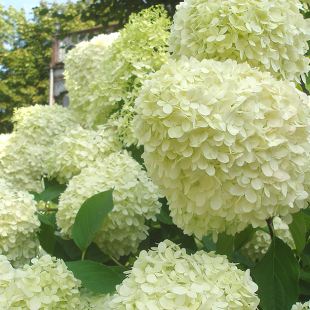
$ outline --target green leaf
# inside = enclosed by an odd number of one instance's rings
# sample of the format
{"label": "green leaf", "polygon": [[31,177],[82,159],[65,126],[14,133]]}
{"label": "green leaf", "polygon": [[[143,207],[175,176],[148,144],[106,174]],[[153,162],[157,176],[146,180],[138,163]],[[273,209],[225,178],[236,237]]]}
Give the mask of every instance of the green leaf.
{"label": "green leaf", "polygon": [[204,246],[206,251],[208,252],[215,251],[216,249],[216,245],[213,240],[212,234],[210,234],[202,238],[202,240],[201,240]]}
{"label": "green leaf", "polygon": [[80,279],[85,287],[92,291],[96,293],[103,294],[107,294],[115,291],[115,286],[119,284],[123,281],[123,276],[121,276],[119,270],[118,271],[102,264],[86,260],[81,261],[71,262],[66,262],[68,269],[72,271],[77,279]]}
{"label": "green leaf", "polygon": [[298,286],[298,281],[300,272],[298,263],[294,256],[292,249],[279,238],[275,238],[272,242],[269,249],[262,260],[252,269],[252,275],[259,288],[258,292],[258,296],[260,299],[260,305],[263,310],[290,310],[292,306],[296,301],[299,295]]}
{"label": "green leaf", "polygon": [[310,212],[309,207],[308,209],[302,210],[302,213],[305,224],[308,230],[310,229]]}
{"label": "green leaf", "polygon": [[234,244],[234,250],[237,251],[243,247],[244,245],[250,241],[256,231],[250,224],[249,226],[239,233],[235,235]]}
{"label": "green leaf", "polygon": [[34,191],[29,191],[29,194],[32,194],[34,196],[34,200],[37,202],[41,201],[42,200],[40,194]]}
{"label": "green leaf", "polygon": [[112,195],[113,189],[106,191],[95,195],[86,200],[81,207],[78,212],[72,229],[72,235],[73,239],[82,252],[85,252],[88,247],[91,243],[94,235],[100,228],[106,215],[113,209],[113,200]]}
{"label": "green leaf", "polygon": [[[81,259],[83,253],[75,243],[73,239],[67,240],[63,239],[60,237],[56,237],[57,240],[61,245],[64,249],[67,254],[72,260],[76,261]],[[101,263],[109,260],[111,258],[110,257],[102,252],[95,243],[92,242],[87,249],[87,251],[85,255],[85,259]]]}
{"label": "green leaf", "polygon": [[40,219],[40,222],[50,226],[53,226],[54,224],[54,223],[49,216],[45,215],[46,214],[36,213],[36,216],[37,214],[39,221]]}
{"label": "green leaf", "polygon": [[52,255],[54,252],[55,245],[56,241],[55,231],[56,223],[56,212],[46,215],[41,214],[37,214],[39,219],[41,223],[40,229],[38,233],[38,237],[40,242],[41,247],[48,253]]}
{"label": "green leaf", "polygon": [[123,273],[129,270],[125,268],[120,266],[110,266],[109,268],[111,269],[118,274],[118,275],[122,280],[122,281],[126,278],[126,274]]}
{"label": "green leaf", "polygon": [[304,264],[310,267],[310,242],[308,242],[303,251],[300,255],[301,258]]}
{"label": "green leaf", "polygon": [[300,254],[303,250],[306,244],[306,226],[304,221],[304,217],[302,211],[300,211],[297,213],[292,214],[293,220],[291,224],[289,224],[289,229],[291,233],[295,243],[297,253]]}
{"label": "green leaf", "polygon": [[218,239],[216,243],[216,253],[220,254],[225,255],[227,256],[228,260],[231,260],[231,256],[233,251],[234,245],[234,236],[230,235],[227,235],[227,234],[223,232],[218,235]]}
{"label": "green leaf", "polygon": [[170,214],[168,206],[164,203],[162,203],[162,206],[159,214],[156,215],[157,220],[165,224],[173,225],[173,222],[171,216],[170,218]]}
{"label": "green leaf", "polygon": [[58,199],[60,195],[60,194],[64,192],[66,188],[66,185],[62,184],[58,184],[60,185],[53,186],[41,192],[40,196],[42,200],[46,202],[51,201],[58,203]]}

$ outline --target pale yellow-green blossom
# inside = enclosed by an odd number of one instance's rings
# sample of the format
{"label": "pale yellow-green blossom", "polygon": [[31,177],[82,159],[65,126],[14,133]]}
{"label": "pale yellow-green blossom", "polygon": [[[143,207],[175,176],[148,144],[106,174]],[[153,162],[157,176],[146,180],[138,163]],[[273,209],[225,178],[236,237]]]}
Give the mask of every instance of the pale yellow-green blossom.
{"label": "pale yellow-green blossom", "polygon": [[134,125],[133,120],[136,115],[136,113],[134,107],[130,106],[123,106],[120,110],[111,115],[107,123],[108,123],[111,128],[114,128],[115,132],[119,137],[119,138],[122,143],[123,147],[130,147],[131,145],[135,145],[139,142],[138,141],[134,134]]}
{"label": "pale yellow-green blossom", "polygon": [[290,214],[307,207],[304,175],[309,171],[309,120],[310,110],[307,96],[296,89],[294,84],[288,81],[277,81],[267,72],[262,73],[245,63],[241,64],[231,60],[220,62],[205,59],[201,62],[194,58],[189,59],[184,56],[180,61],[171,60],[145,82],[136,103],[137,113],[135,132],[140,144],[144,145],[144,158],[146,167],[154,183],[158,185],[167,198],[174,223],[188,234],[195,234],[199,239],[213,232],[215,239],[217,233],[225,231],[232,235],[242,230],[250,224],[254,227],[266,227],[266,219],[279,215],[288,223],[292,220]]}
{"label": "pale yellow-green blossom", "polygon": [[122,153],[118,153],[112,153],[102,161],[83,169],[80,174],[71,179],[67,188],[64,193],[60,196],[59,203],[59,208],[56,217],[58,226],[61,228],[61,234],[71,236],[71,231],[76,215],[84,201],[97,193],[109,190],[113,188],[113,201],[114,205],[113,209],[106,217],[103,222],[102,226],[95,235],[93,240],[104,253],[118,257],[137,251],[138,244],[147,237],[148,226],[145,225],[146,219],[156,220],[155,215],[160,212],[159,193],[158,188],[151,182],[142,168],[127,152]]}
{"label": "pale yellow-green blossom", "polygon": [[[261,259],[267,251],[271,243],[271,239],[270,234],[262,230],[257,230],[251,239],[242,249],[243,254],[248,257],[249,257],[254,261],[257,259]],[[286,243],[292,248],[296,247],[295,246],[293,238],[289,230],[289,226],[284,222],[278,216],[273,219],[274,232],[277,237],[281,239]]]}
{"label": "pale yellow-green blossom", "polygon": [[[66,90],[68,91],[68,95],[70,99],[70,108],[75,110],[78,114],[81,121],[84,125],[89,126],[89,121],[93,122],[93,120],[99,112],[92,109],[87,109],[87,105],[93,105],[92,100],[90,97],[96,95],[91,93],[89,89],[90,85],[104,73],[104,60],[107,58],[106,51],[115,39],[119,36],[118,32],[108,34],[102,34],[94,37],[89,42],[85,41],[78,44],[71,50],[67,53],[64,61],[65,67],[64,75],[66,80]],[[107,120],[107,115],[97,115],[100,120],[99,123],[103,123]],[[106,113],[109,114],[112,110],[107,108]],[[100,96],[98,96],[96,101],[100,102]]]}
{"label": "pale yellow-green blossom", "polygon": [[127,272],[128,276],[122,283],[116,287],[117,291],[109,305],[111,309],[125,310],[144,309],[164,310],[165,309],[190,309],[194,310],[203,309],[212,309],[216,310],[233,309],[255,310],[259,302],[256,292],[258,287],[252,280],[250,276],[250,270],[242,271],[234,264],[229,262],[225,255],[218,255],[213,252],[207,253],[203,251],[199,251],[192,255],[188,255],[185,250],[168,240],[166,240],[155,247],[148,251],[141,251],[131,270]]}
{"label": "pale yellow-green blossom", "polygon": [[38,230],[40,226],[40,222],[35,214],[36,210],[36,202],[33,196],[26,192],[13,190],[11,186],[2,179],[0,179],[0,254],[6,255],[9,261],[16,267],[20,267],[36,256],[38,252],[39,242],[37,235]]}
{"label": "pale yellow-green blossom", "polygon": [[77,124],[76,117],[74,112],[60,106],[48,106],[37,105],[24,108],[15,109],[13,118],[14,124],[14,131],[6,138],[1,147],[0,154],[0,172],[6,180],[12,183],[17,190],[33,190],[39,192],[43,190],[43,185],[40,181],[42,175],[46,173],[45,161],[50,152],[50,147],[58,134],[65,131],[67,127],[71,127]]}
{"label": "pale yellow-green blossom", "polygon": [[59,182],[66,183],[74,176],[80,173],[82,168],[87,167],[95,163],[102,162],[103,158],[109,155],[110,153],[118,151],[122,148],[122,145],[117,134],[110,130],[101,127],[99,130],[88,130],[78,125],[57,136],[54,140],[53,144],[50,149],[50,152],[46,160],[47,171],[49,176],[56,177]]}
{"label": "pale yellow-green blossom", "polygon": [[292,306],[291,310],[309,310],[310,308],[310,301],[308,301],[304,303],[298,302]]}
{"label": "pale yellow-green blossom", "polygon": [[277,79],[286,79],[300,81],[300,75],[307,74],[310,68],[309,63],[309,58],[305,55],[308,49],[308,41],[310,37],[310,19],[305,19],[299,11],[303,7],[298,0],[189,0],[184,0],[177,8],[169,40],[169,51],[173,53],[172,57],[178,59],[183,55],[189,57],[193,56],[200,60],[205,58],[221,61],[232,59],[242,63],[246,61],[253,67],[257,67],[264,71],[269,71]]}
{"label": "pale yellow-green blossom", "polygon": [[66,309],[74,309],[87,310],[82,305],[79,289],[81,285],[81,281],[76,279],[71,271],[67,270],[65,263],[61,260],[49,255],[45,255],[39,259],[33,258],[30,265],[25,265],[20,269],[14,269],[10,264],[5,256],[0,255],[0,306],[1,310],[9,310],[13,309],[26,310]]}
{"label": "pale yellow-green blossom", "polygon": [[69,52],[65,63],[67,87],[70,100],[70,108],[78,112],[81,122],[87,126],[91,126],[106,123],[109,116],[119,109],[125,104],[125,106],[133,106],[134,100],[137,96],[143,82],[149,73],[159,69],[162,64],[166,62],[169,55],[167,51],[169,32],[171,22],[168,18],[165,10],[158,8],[151,8],[130,16],[129,21],[119,33],[119,35],[108,48],[104,45],[93,44],[93,40],[78,47]]}

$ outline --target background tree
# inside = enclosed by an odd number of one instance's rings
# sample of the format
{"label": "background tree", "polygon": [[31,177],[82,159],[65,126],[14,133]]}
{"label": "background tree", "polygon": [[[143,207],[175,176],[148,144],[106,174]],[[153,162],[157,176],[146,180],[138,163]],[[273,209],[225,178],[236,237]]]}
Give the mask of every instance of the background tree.
{"label": "background tree", "polygon": [[[54,24],[59,16],[62,16],[61,27],[61,33],[89,28],[94,26],[94,22],[89,21],[85,22],[81,22],[80,13],[88,5],[80,1],[77,3],[68,2],[65,4],[50,3],[41,1],[40,6],[33,8],[33,19],[29,21],[26,20],[24,11],[18,11],[11,6],[9,10],[3,11],[0,5],[0,24],[8,21],[5,28],[0,28],[0,108],[2,108],[0,115],[0,134],[12,131],[12,125],[10,121],[14,108],[28,106],[36,104],[48,104],[49,82],[49,72],[47,69],[51,61],[51,56],[52,50],[51,45],[54,32]],[[65,16],[72,16],[73,14],[76,18],[67,20]]]}

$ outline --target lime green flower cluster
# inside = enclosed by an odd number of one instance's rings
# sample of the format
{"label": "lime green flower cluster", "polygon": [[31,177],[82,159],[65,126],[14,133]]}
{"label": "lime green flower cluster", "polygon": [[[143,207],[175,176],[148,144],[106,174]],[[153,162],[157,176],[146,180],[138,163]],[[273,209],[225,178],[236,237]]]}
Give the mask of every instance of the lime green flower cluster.
{"label": "lime green flower cluster", "polygon": [[74,112],[57,105],[49,106],[36,105],[25,108],[20,108],[15,110],[13,120],[15,121],[13,133],[6,136],[0,147],[0,166],[1,176],[13,184],[15,189],[22,190],[34,190],[39,192],[43,190],[43,186],[40,180],[43,174],[46,173],[45,161],[50,152],[50,147],[55,137],[60,133],[65,131],[67,127],[71,127],[76,124],[76,117]]}
{"label": "lime green flower cluster", "polygon": [[101,162],[97,162],[83,169],[80,174],[71,179],[67,188],[64,193],[60,196],[59,203],[59,208],[56,217],[57,223],[60,228],[63,235],[71,235],[71,231],[75,220],[76,215],[84,201],[97,193],[114,188],[113,193],[113,201],[114,205],[113,209],[106,217],[103,222],[102,226],[95,235],[93,240],[104,253],[118,257],[137,251],[138,244],[147,237],[147,232],[149,227],[145,225],[145,220],[148,219],[156,220],[155,216],[160,210],[161,204],[158,202],[159,194],[158,188],[150,181],[142,167],[126,152],[112,153]]}
{"label": "lime green flower cluster", "polygon": [[66,183],[74,176],[80,173],[83,168],[93,164],[95,162],[97,163],[102,162],[103,158],[113,152],[117,152],[121,149],[122,145],[117,134],[110,130],[100,129],[96,131],[92,130],[88,130],[78,125],[57,136],[54,140],[51,150],[46,162],[48,175],[52,177],[56,177],[60,183]]}
{"label": "lime green flower cluster", "polygon": [[304,56],[308,49],[308,40],[310,40],[310,19],[305,20],[300,12],[302,5],[298,0],[216,0],[187,0],[180,4],[175,15],[169,40],[169,49],[175,59],[179,59],[183,55],[195,57],[200,60],[205,59],[212,59],[222,61],[229,59],[235,60],[239,63],[247,61],[252,67],[257,67],[264,71],[269,71],[277,79],[281,78],[300,81],[300,75],[304,76],[310,69],[308,57]]}
{"label": "lime green flower cluster", "polygon": [[204,251],[199,251],[192,255],[188,255],[185,250],[168,240],[165,240],[147,252],[143,249],[134,264],[132,270],[128,271],[128,277],[117,287],[117,292],[113,297],[110,303],[110,309],[116,309],[120,310],[131,309],[216,309],[228,309],[253,310],[257,309],[259,300],[255,293],[258,288],[251,278],[248,270],[243,272],[234,264],[229,262],[225,256],[221,255],[217,255],[213,252],[207,253]]}
{"label": "lime green flower cluster", "polygon": [[25,265],[20,269],[14,269],[10,264],[4,255],[0,255],[0,308],[4,310],[16,309],[25,310],[64,309],[77,309],[84,310],[88,309],[83,306],[79,290],[81,285],[81,281],[74,278],[73,273],[67,269],[65,264],[62,260],[46,255],[39,259],[33,258],[30,265]]}
{"label": "lime green flower cluster", "polygon": [[303,303],[297,302],[297,303],[293,305],[291,310],[309,310],[310,308],[310,301],[308,301],[306,302],[302,304]]}
{"label": "lime green flower cluster", "polygon": [[[108,35],[102,34],[93,38],[90,42],[84,41],[80,43],[73,49],[67,53],[64,61],[65,67],[64,75],[66,80],[66,88],[69,94],[70,100],[70,108],[76,111],[80,118],[81,123],[87,126],[92,125],[96,111],[92,111],[88,106],[92,106],[100,104],[101,100],[100,99],[101,95],[94,99],[94,95],[90,92],[89,88],[96,78],[97,80],[104,72],[104,62],[107,57],[106,51],[113,41],[118,37],[119,33],[112,33]],[[106,121],[107,117],[111,111],[106,110],[107,115],[97,115],[100,119],[99,123],[103,123]],[[87,111],[87,115],[84,113]],[[91,116],[88,115],[90,112]],[[91,123],[90,122],[90,117],[91,117]]]}
{"label": "lime green flower cluster", "polygon": [[32,195],[25,191],[17,191],[12,189],[12,185],[6,183],[4,179],[0,179],[0,254],[6,255],[7,259],[16,267],[20,267],[27,263],[29,263],[31,259],[37,255],[39,246],[39,241],[37,235],[38,230],[40,226],[40,222],[35,214],[37,204]]}
{"label": "lime green flower cluster", "polygon": [[[249,257],[254,261],[257,259],[261,259],[267,251],[271,243],[271,239],[270,234],[262,230],[257,230],[251,239],[242,249],[243,254],[248,257]],[[273,219],[274,232],[277,237],[281,239],[292,248],[296,247],[295,246],[293,238],[289,230],[289,226],[278,216]]]}
{"label": "lime green flower cluster", "polygon": [[144,157],[146,167],[154,183],[158,185],[167,198],[174,223],[188,234],[195,234],[199,239],[211,233],[216,237],[217,233],[225,231],[232,235],[243,230],[250,223],[254,227],[266,227],[266,219],[279,215],[288,223],[291,219],[291,214],[307,207],[306,199],[308,195],[304,188],[304,176],[310,168],[308,153],[310,149],[308,123],[310,114],[309,99],[305,94],[297,90],[292,82],[275,80],[268,72],[261,72],[252,68],[246,63],[240,64],[232,60],[221,62],[205,59],[201,61],[183,56],[178,62],[172,59],[145,82],[136,101],[137,113],[135,133],[145,150]]}
{"label": "lime green flower cluster", "polygon": [[106,44],[101,45],[93,43],[94,38],[90,43],[85,43],[69,52],[65,63],[67,83],[69,92],[70,102],[70,108],[78,112],[82,123],[92,127],[93,125],[104,124],[112,113],[125,105],[125,112],[131,104],[132,105],[144,80],[149,73],[159,69],[162,64],[166,62],[169,54],[167,53],[170,22],[166,15],[166,11],[160,8],[154,9],[146,9],[140,13],[131,15],[129,22],[120,32],[118,36],[107,49]]}

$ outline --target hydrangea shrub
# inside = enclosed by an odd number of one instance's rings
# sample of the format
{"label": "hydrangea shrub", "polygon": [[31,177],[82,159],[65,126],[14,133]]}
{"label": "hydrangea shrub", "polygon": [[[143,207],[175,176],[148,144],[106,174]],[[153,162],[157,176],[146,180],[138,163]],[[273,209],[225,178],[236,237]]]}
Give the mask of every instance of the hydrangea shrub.
{"label": "hydrangea shrub", "polygon": [[144,157],[146,167],[154,183],[158,185],[168,200],[173,222],[187,234],[195,234],[199,239],[211,232],[215,234],[225,231],[232,235],[243,230],[249,223],[254,227],[266,227],[266,219],[279,215],[289,223],[291,220],[290,214],[307,207],[306,199],[308,195],[303,186],[304,176],[309,167],[309,139],[308,123],[309,115],[308,97],[297,90],[293,84],[287,81],[277,81],[267,72],[263,73],[245,64],[238,64],[234,61],[217,62],[213,60],[198,61],[194,58],[189,59],[184,56],[180,61],[171,60],[145,82],[137,100],[137,113],[135,133],[145,150]]}
{"label": "hydrangea shrub", "polygon": [[103,159],[102,163],[98,163],[83,169],[80,174],[71,179],[67,188],[64,193],[60,196],[59,207],[56,217],[58,225],[61,229],[61,234],[71,236],[71,232],[77,212],[85,200],[100,192],[109,190],[113,188],[113,199],[114,205],[113,209],[104,220],[102,226],[95,235],[93,240],[103,252],[116,258],[136,251],[139,243],[147,237],[147,232],[149,227],[145,225],[146,219],[156,220],[155,216],[159,211],[161,204],[158,202],[159,194],[158,188],[150,180],[140,165],[126,152],[120,153],[113,153]]}
{"label": "hydrangea shrub", "polygon": [[251,0],[244,1],[232,0],[219,1],[215,0],[186,0],[178,5],[169,39],[169,49],[175,59],[179,59],[183,55],[189,57],[193,56],[200,60],[205,59],[212,59],[220,61],[231,59],[241,62],[247,62],[253,67],[257,67],[264,71],[269,71],[276,79],[286,79],[300,81],[300,75],[304,76],[310,69],[308,57],[304,56],[308,49],[308,41],[310,37],[310,20],[303,17],[299,10],[303,10],[300,2],[296,0],[275,0],[271,1]]}

